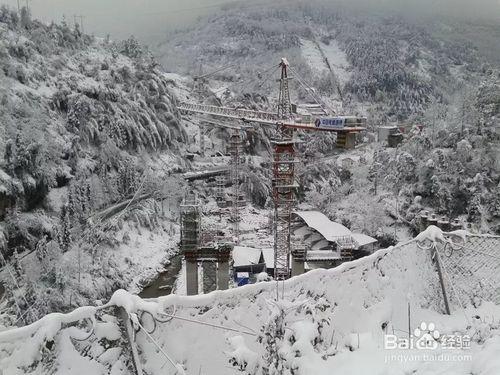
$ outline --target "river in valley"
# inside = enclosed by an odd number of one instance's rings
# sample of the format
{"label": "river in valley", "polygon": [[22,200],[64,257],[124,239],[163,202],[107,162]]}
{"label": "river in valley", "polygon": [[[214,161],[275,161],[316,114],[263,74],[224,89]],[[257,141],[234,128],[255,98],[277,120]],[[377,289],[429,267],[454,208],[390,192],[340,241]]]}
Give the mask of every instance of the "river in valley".
{"label": "river in valley", "polygon": [[170,259],[170,264],[166,265],[164,271],[158,274],[156,278],[139,293],[140,298],[154,298],[164,296],[171,294],[172,290],[175,285],[176,280],[181,270],[182,266],[182,255],[178,254]]}

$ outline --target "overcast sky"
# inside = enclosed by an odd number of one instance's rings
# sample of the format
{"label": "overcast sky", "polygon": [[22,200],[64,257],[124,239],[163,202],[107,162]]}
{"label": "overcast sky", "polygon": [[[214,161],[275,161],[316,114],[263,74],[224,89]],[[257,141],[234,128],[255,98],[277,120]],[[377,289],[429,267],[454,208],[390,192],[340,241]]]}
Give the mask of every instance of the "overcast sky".
{"label": "overcast sky", "polygon": [[[156,40],[161,40],[166,31],[181,27],[187,24],[192,24],[201,15],[219,10],[219,4],[235,2],[236,0],[0,0],[0,3],[5,3],[17,8],[17,1],[22,5],[29,1],[32,12],[35,17],[47,21],[60,21],[64,15],[67,21],[73,23],[75,15],[84,15],[83,22],[85,31],[100,36],[110,34],[114,38],[124,38],[134,34],[144,41],[149,42]],[[485,17],[498,20],[500,25],[500,0],[336,0],[344,3],[355,4],[364,8],[369,7],[402,11],[412,14],[433,14],[437,13],[473,17]],[[244,0],[245,5],[265,6],[266,0]],[[267,0],[272,4],[274,0]],[[318,0],[325,2],[330,0]]]}
{"label": "overcast sky", "polygon": [[[166,30],[170,30],[195,22],[200,15],[216,10],[218,5],[228,2],[234,2],[235,0],[19,0],[22,7],[28,1],[34,17],[47,21],[61,21],[64,15],[68,22],[74,23],[74,15],[84,15],[83,22],[85,31],[93,33],[99,36],[104,36],[109,33],[115,38],[123,38],[133,34],[144,40],[153,37],[160,37]],[[17,7],[17,0],[0,0],[0,2]]]}

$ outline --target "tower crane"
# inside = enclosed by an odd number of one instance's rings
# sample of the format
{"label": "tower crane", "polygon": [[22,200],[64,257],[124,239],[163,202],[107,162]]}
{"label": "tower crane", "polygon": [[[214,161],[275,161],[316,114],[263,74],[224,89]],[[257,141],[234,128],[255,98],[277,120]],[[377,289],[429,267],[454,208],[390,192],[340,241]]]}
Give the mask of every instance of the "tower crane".
{"label": "tower crane", "polygon": [[[292,255],[291,242],[291,225],[293,209],[295,202],[295,190],[299,187],[295,181],[295,167],[298,162],[295,157],[295,142],[294,135],[297,130],[310,131],[335,132],[338,137],[346,137],[365,130],[366,118],[357,116],[341,116],[337,115],[316,118],[314,122],[305,122],[292,112],[292,105],[290,97],[289,82],[292,78],[289,74],[290,71],[300,84],[311,90],[291,67],[286,58],[282,58],[278,66],[281,73],[279,80],[279,94],[276,112],[270,112],[231,108],[184,102],[178,103],[178,109],[183,113],[188,113],[200,115],[208,115],[237,120],[249,123],[257,123],[263,126],[275,127],[277,131],[277,137],[272,140],[273,158],[272,196],[274,205],[274,241],[275,279],[279,281],[290,277],[290,259]],[[325,106],[318,98],[312,98],[319,104]]]}

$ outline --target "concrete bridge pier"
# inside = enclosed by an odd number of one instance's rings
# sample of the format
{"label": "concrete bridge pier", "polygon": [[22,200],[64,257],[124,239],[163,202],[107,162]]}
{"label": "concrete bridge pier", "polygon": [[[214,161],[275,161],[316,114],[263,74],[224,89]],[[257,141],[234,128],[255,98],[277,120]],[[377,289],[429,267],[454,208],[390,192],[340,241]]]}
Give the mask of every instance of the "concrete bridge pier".
{"label": "concrete bridge pier", "polygon": [[293,237],[293,245],[291,267],[291,277],[296,276],[305,273],[306,248],[299,238]]}
{"label": "concrete bridge pier", "polygon": [[302,274],[305,273],[305,263],[303,259],[298,259],[294,257],[292,259],[291,276],[297,276]]}
{"label": "concrete bridge pier", "polygon": [[217,286],[217,263],[212,260],[202,260],[203,280],[203,293],[208,293],[216,290]]}
{"label": "concrete bridge pier", "polygon": [[217,278],[217,289],[220,290],[224,290],[228,289],[229,281],[229,263],[226,259],[225,261],[221,261],[218,263]]}
{"label": "concrete bridge pier", "polygon": [[198,293],[198,264],[197,260],[186,259],[186,289],[187,295],[197,295]]}

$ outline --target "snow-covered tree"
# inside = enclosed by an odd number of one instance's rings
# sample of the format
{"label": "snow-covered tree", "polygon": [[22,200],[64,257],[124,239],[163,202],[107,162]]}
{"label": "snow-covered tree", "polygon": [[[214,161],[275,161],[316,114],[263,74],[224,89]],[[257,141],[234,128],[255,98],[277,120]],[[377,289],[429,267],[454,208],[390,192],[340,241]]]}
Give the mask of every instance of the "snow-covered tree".
{"label": "snow-covered tree", "polygon": [[65,252],[69,251],[72,243],[72,239],[71,230],[72,225],[68,206],[64,204],[61,209],[60,218],[60,227],[58,235],[58,239],[61,249]]}

